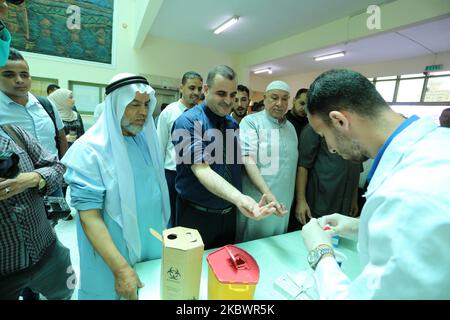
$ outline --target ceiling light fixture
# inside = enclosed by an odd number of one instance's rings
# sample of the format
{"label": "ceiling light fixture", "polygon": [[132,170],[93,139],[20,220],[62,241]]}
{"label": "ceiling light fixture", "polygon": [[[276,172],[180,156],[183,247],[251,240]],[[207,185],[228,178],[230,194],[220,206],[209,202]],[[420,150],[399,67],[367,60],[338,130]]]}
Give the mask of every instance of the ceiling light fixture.
{"label": "ceiling light fixture", "polygon": [[272,74],[272,69],[270,68],[266,68],[262,69],[256,70],[255,69],[254,74],[258,74],[267,72],[268,74]]}
{"label": "ceiling light fixture", "polygon": [[317,57],[314,57],[315,62],[316,61],[319,61],[331,59],[340,57],[345,56],[345,51],[341,51],[343,52],[339,52],[331,54],[321,56]]}
{"label": "ceiling light fixture", "polygon": [[232,26],[233,25],[239,20],[239,16],[235,16],[237,15],[234,16],[222,24],[214,30],[215,35],[216,34],[220,34],[221,33]]}

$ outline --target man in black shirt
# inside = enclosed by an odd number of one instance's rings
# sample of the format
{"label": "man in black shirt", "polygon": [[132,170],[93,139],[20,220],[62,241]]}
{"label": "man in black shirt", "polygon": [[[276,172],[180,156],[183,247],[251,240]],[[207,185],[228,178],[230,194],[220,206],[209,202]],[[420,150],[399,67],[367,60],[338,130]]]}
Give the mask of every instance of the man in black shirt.
{"label": "man in black shirt", "polygon": [[[308,121],[305,110],[308,89],[304,88],[300,88],[297,92],[294,98],[293,104],[293,108],[287,112],[286,116],[289,121],[294,125],[297,135],[299,141],[300,143],[300,135],[303,129],[308,123]],[[295,210],[296,204],[295,199],[291,207],[291,212],[288,227],[288,232],[300,229],[300,224],[295,217]]]}
{"label": "man in black shirt", "polygon": [[298,90],[294,99],[293,104],[293,108],[287,112],[287,118],[294,126],[297,133],[298,138],[299,138],[302,130],[308,122],[308,120],[306,116],[305,109],[306,102],[308,89],[304,88]]}

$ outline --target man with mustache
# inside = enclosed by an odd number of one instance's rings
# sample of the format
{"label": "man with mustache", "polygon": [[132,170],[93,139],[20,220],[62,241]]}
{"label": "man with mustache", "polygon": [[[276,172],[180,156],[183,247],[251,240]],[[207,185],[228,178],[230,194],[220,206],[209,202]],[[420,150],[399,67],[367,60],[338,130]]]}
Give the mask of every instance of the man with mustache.
{"label": "man with mustache", "polygon": [[[55,123],[35,96],[30,91],[32,81],[28,64],[26,60],[18,50],[11,48],[6,65],[0,68],[0,124],[14,124],[24,129],[37,139],[45,149],[55,156],[63,156],[68,147],[68,144],[64,130],[64,126],[58,111],[52,104],[55,119]],[[59,151],[57,148],[56,139],[59,139]],[[55,125],[57,129],[56,133]]]}
{"label": "man with mustache", "polygon": [[241,191],[241,172],[242,168],[239,143],[239,138],[236,132],[238,124],[230,115],[236,96],[237,89],[236,74],[230,67],[223,65],[217,65],[208,74],[207,81],[204,86],[205,98],[204,103],[183,113],[175,122],[172,131],[172,140],[174,144],[177,158],[177,168],[176,187],[177,193],[176,218],[175,225],[194,228],[200,232],[206,249],[222,246],[230,243],[234,243],[236,226],[236,208],[249,217],[255,219],[261,219],[275,211],[273,203],[265,204],[265,195],[258,204],[252,197],[244,195]]}
{"label": "man with mustache", "polygon": [[176,195],[177,195],[175,187],[176,171],[176,163],[174,145],[172,144],[171,133],[172,127],[174,122],[182,113],[196,105],[202,92],[203,80],[198,72],[190,71],[184,74],[182,78],[182,82],[180,86],[181,98],[177,101],[170,104],[161,112],[158,118],[157,131],[159,141],[164,160],[165,174],[169,190],[171,209],[171,223],[173,226],[176,210]]}
{"label": "man with mustache", "polygon": [[[314,279],[321,299],[397,299],[404,300],[427,299],[450,299],[450,196],[450,130],[439,126],[429,117],[423,118],[413,115],[407,119],[393,110],[377,91],[374,85],[363,75],[351,70],[330,70],[317,77],[309,89],[307,109],[308,119],[314,131],[326,140],[329,150],[346,159],[360,161],[368,157],[375,159],[367,178],[369,183],[365,196],[367,200],[358,219],[330,212],[322,218],[314,219],[304,226],[301,233],[308,253],[308,262],[314,271]],[[341,270],[335,260],[329,233],[323,229],[327,224],[340,236],[358,238],[358,250],[362,271],[352,282]]]}
{"label": "man with mustache", "polygon": [[305,109],[308,89],[304,88],[300,88],[297,92],[294,98],[293,105],[292,109],[287,112],[286,116],[289,121],[293,124],[296,130],[297,136],[299,139],[302,129],[309,123],[307,118]]}
{"label": "man with mustache", "polygon": [[106,88],[105,109],[98,121],[81,137],[75,141],[61,162],[68,167],[64,178],[71,189],[71,205],[80,212],[77,216],[77,240],[80,256],[80,288],[78,292],[79,299],[88,299],[115,300],[121,297],[136,301],[138,289],[143,286],[133,267],[136,263],[162,257],[162,244],[147,233],[151,227],[160,233],[167,227],[170,216],[170,204],[162,160],[154,122],[151,115],[156,105],[155,92],[144,77],[126,73],[115,76]]}
{"label": "man with mustache", "polygon": [[[305,109],[306,105],[308,89],[302,88],[297,91],[293,101],[293,105],[292,109],[288,111],[286,115],[287,119],[294,125],[297,135],[298,140],[300,141],[300,136],[302,131],[308,123]],[[294,199],[289,217],[288,232],[298,230],[302,227],[295,215],[296,201],[295,196]]]}
{"label": "man with mustache", "polygon": [[237,88],[237,93],[234,107],[233,108],[232,116],[238,123],[239,124],[243,118],[247,115],[247,111],[249,104],[250,100],[249,95],[249,90],[246,86],[239,84]]}
{"label": "man with mustache", "polygon": [[289,213],[294,195],[295,177],[298,154],[297,146],[298,142],[294,126],[286,119],[290,90],[289,86],[284,81],[273,81],[267,86],[264,96],[265,110],[249,115],[242,120],[240,127],[240,136],[242,143],[242,153],[246,170],[243,179],[243,191],[254,199],[259,199],[264,193],[269,201],[274,202],[276,210],[274,214],[260,221],[255,221],[239,213],[237,219],[237,230],[236,241],[241,242],[282,234],[287,231],[289,219]]}
{"label": "man with mustache", "polygon": [[296,203],[295,214],[297,219],[302,225],[306,224],[308,218],[318,218],[330,212],[336,212],[355,217],[359,213],[358,202],[358,190],[359,176],[363,169],[361,162],[347,160],[329,151],[327,144],[324,138],[316,134],[309,123],[303,130],[300,137],[299,148],[299,156],[296,187]]}

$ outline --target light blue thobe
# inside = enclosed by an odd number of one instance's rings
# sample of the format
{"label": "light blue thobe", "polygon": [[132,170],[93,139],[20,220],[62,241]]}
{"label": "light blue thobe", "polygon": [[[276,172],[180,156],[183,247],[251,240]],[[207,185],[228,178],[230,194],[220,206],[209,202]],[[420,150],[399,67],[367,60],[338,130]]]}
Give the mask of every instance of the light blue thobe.
{"label": "light blue thobe", "polygon": [[[149,153],[141,135],[134,137],[125,137],[126,145],[134,176],[134,184],[136,192],[136,204],[141,243],[141,262],[161,258],[162,244],[149,234],[150,227],[161,233],[163,228],[162,214],[162,195]],[[77,235],[80,258],[80,287],[78,295],[79,299],[119,299],[114,287],[114,277],[110,269],[99,255],[93,248],[86,236],[77,216]],[[105,189],[100,178],[100,174],[96,177],[89,177],[83,176],[68,168],[64,178],[71,186],[71,204],[78,210],[85,210],[103,208],[103,202]],[[115,245],[125,259],[131,265],[126,243],[123,237],[121,228],[105,211],[101,210],[102,217]]]}

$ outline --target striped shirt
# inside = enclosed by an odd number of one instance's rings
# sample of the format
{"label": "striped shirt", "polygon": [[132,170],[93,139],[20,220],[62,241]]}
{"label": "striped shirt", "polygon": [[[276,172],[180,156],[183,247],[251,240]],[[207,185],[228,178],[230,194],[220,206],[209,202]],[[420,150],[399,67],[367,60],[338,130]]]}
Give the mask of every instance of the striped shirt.
{"label": "striped shirt", "polygon": [[[7,275],[27,268],[34,265],[42,258],[46,251],[56,240],[56,235],[47,218],[42,196],[37,188],[30,188],[21,193],[0,202],[0,275]],[[57,158],[42,148],[36,139],[18,127],[14,127],[18,135],[22,138],[27,150],[23,150],[0,129],[0,152],[10,151],[15,153],[20,157],[19,167],[21,172],[38,172],[46,181],[46,186],[43,191],[47,194],[51,194],[61,186],[64,168]]]}

